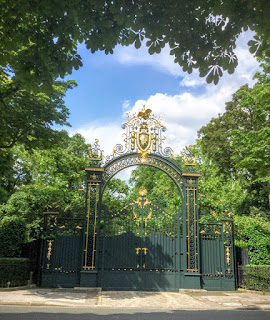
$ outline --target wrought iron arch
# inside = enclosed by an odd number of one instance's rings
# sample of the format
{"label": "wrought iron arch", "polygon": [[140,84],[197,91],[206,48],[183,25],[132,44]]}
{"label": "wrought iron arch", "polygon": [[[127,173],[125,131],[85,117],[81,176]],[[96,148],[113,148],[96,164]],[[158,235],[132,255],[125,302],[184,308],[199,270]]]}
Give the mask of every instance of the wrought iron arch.
{"label": "wrought iron arch", "polygon": [[103,193],[109,181],[119,172],[131,166],[144,165],[156,168],[162,171],[168,175],[172,179],[176,186],[183,201],[184,195],[182,185],[183,185],[182,172],[181,167],[172,161],[161,156],[157,154],[149,154],[144,164],[140,163],[140,155],[137,153],[129,153],[113,159],[105,164],[102,179],[101,193]]}

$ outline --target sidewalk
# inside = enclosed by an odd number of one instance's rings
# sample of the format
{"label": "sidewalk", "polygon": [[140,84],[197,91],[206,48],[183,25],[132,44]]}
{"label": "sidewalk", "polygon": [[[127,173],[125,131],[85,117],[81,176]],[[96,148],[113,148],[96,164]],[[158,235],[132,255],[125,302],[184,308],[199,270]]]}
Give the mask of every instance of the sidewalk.
{"label": "sidewalk", "polygon": [[48,306],[82,307],[89,308],[95,308],[99,307],[110,308],[127,308],[185,310],[270,310],[270,293],[263,293],[254,291],[244,290],[239,290],[235,292],[219,292],[200,290],[182,290],[178,293],[174,292],[153,292],[117,291],[102,291],[97,288],[55,289],[46,289],[37,288],[33,289],[10,291],[0,291],[0,305]]}

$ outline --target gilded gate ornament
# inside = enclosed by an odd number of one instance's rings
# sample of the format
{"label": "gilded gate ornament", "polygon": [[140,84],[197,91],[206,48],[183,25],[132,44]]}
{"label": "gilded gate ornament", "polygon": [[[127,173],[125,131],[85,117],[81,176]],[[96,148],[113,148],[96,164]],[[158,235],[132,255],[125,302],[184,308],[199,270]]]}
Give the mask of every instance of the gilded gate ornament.
{"label": "gilded gate ornament", "polygon": [[186,166],[195,166],[197,161],[197,155],[196,157],[193,153],[193,148],[190,144],[185,150],[183,154],[183,159]]}
{"label": "gilded gate ornament", "polygon": [[161,123],[161,118],[154,116],[151,109],[145,109],[145,104],[140,112],[132,114],[128,113],[127,116],[127,121],[122,124],[122,128],[127,130],[124,134],[124,145],[118,144],[113,148],[113,152],[111,156],[106,157],[106,162],[110,161],[116,157],[129,153],[136,152],[139,154],[139,162],[144,165],[148,159],[148,155],[152,153],[161,155],[161,156],[174,158],[173,150],[169,147],[163,149],[163,145],[165,138],[162,133],[166,131],[166,127]]}
{"label": "gilded gate ornament", "polygon": [[88,150],[89,158],[92,161],[101,161],[103,156],[103,150],[100,149],[99,140],[97,139],[95,139],[95,141],[91,148]]}

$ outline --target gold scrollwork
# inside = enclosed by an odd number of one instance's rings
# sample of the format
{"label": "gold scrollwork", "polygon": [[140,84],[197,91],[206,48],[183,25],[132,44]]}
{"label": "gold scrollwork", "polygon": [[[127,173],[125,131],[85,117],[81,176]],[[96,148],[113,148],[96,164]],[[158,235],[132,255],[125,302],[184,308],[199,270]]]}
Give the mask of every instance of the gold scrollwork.
{"label": "gold scrollwork", "polygon": [[143,252],[144,250],[144,255],[147,255],[148,248],[142,248]]}
{"label": "gold scrollwork", "polygon": [[118,144],[113,148],[112,155],[106,158],[106,161],[110,161],[113,157],[136,151],[139,155],[139,161],[141,164],[145,164],[149,157],[147,156],[151,153],[159,154],[165,157],[172,157],[174,160],[174,155],[173,150],[169,147],[163,148],[162,146],[165,139],[163,133],[167,128],[161,124],[161,118],[154,116],[151,109],[145,109],[145,104],[140,111],[132,115],[127,114],[127,121],[122,124],[122,127],[127,130],[124,136],[124,145]]}
{"label": "gold scrollwork", "polygon": [[195,184],[196,180],[195,180],[191,178],[187,180],[187,181],[190,185]]}
{"label": "gold scrollwork", "polygon": [[230,246],[226,246],[226,261],[227,265],[230,265],[231,261],[231,259]]}
{"label": "gold scrollwork", "polygon": [[47,260],[50,260],[52,253],[52,247],[54,240],[47,240],[48,242],[48,247],[47,256]]}
{"label": "gold scrollwork", "polygon": [[146,196],[147,192],[147,189],[143,186],[141,186],[138,192],[140,196],[143,196],[141,197]]}

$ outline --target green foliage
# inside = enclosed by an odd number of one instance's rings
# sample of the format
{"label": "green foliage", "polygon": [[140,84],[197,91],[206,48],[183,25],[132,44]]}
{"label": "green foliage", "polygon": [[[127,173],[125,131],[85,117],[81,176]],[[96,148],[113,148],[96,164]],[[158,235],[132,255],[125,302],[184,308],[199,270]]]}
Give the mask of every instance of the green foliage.
{"label": "green foliage", "polygon": [[6,217],[1,221],[0,228],[0,244],[1,242],[0,251],[0,257],[19,257],[21,253],[22,245],[26,239],[26,225],[23,219],[19,217],[14,216],[12,217]]}
{"label": "green foliage", "polygon": [[70,138],[66,132],[62,132],[62,138],[55,147],[47,150],[41,149],[35,150],[31,152],[26,150],[21,146],[14,149],[15,152],[14,157],[16,165],[14,169],[14,183],[13,192],[6,203],[0,204],[0,216],[19,216],[27,223],[33,238],[38,237],[39,227],[43,220],[42,212],[44,212],[46,205],[55,202],[59,204],[62,214],[69,215],[82,216],[84,212],[84,194],[79,192],[85,177],[84,167],[89,164],[87,153],[89,145],[86,144],[84,139],[79,133]]}
{"label": "green foliage", "polygon": [[23,146],[26,150],[31,150],[39,148],[44,149],[51,147],[63,139],[64,132],[53,129],[53,125],[70,125],[67,121],[69,113],[64,102],[64,98],[67,90],[72,88],[76,85],[74,81],[61,82],[59,81],[53,81],[51,93],[45,93],[40,89],[36,92],[28,91],[22,88],[20,82],[13,77],[9,76],[0,66],[0,169],[0,203],[5,202],[12,193],[18,178],[24,176],[24,172],[19,172],[17,167],[19,160],[16,153],[15,147]]}
{"label": "green foliage", "polygon": [[115,1],[95,0],[59,1],[49,2],[45,0],[37,1],[26,0],[21,2],[2,0],[0,10],[0,65],[11,70],[22,84],[24,88],[37,90],[39,85],[44,90],[50,90],[53,80],[59,76],[63,77],[82,66],[81,58],[77,51],[78,43],[85,42],[86,46],[92,53],[101,50],[107,54],[112,53],[117,44],[127,45],[134,44],[138,49],[145,38],[149,54],[159,53],[167,44],[170,48],[170,53],[175,56],[175,62],[181,65],[184,71],[190,73],[195,69],[199,69],[200,76],[206,77],[207,82],[217,83],[223,72],[233,73],[238,62],[234,51],[237,38],[242,31],[250,29],[255,31],[256,35],[253,40],[249,42],[251,52],[259,56],[265,51],[269,55],[268,43],[270,30],[269,24],[270,6],[268,0],[250,1],[221,0],[211,1],[200,0],[187,2],[182,0],[153,1]]}
{"label": "green foliage", "polygon": [[248,245],[249,256],[252,263],[256,265],[263,264],[270,264],[270,232],[265,232],[264,228],[251,226],[250,227],[246,229],[246,231],[249,236],[247,243]]}
{"label": "green foliage", "polygon": [[20,84],[14,77],[10,78],[0,67],[0,111],[1,115],[0,122],[0,149],[8,149],[17,144],[23,144],[26,148],[30,149],[38,147],[47,147],[52,145],[55,141],[61,137],[61,133],[51,128],[53,124],[64,125],[69,125],[67,118],[69,114],[64,102],[64,98],[67,90],[72,88],[77,84],[73,81],[62,82],[58,81],[54,81],[52,85],[52,89],[50,93],[46,94],[40,90],[35,93],[22,89]]}
{"label": "green foliage", "polygon": [[253,265],[257,265],[270,264],[270,223],[268,219],[262,212],[257,212],[259,210],[253,209],[251,216],[234,216],[235,226],[235,236],[238,241],[243,241],[245,244],[249,252],[249,257]]}
{"label": "green foliage", "polygon": [[248,289],[259,290],[270,291],[270,265],[259,265],[253,266],[255,265],[248,265],[244,268],[246,269],[245,280],[245,284]]}
{"label": "green foliage", "polygon": [[240,180],[236,180],[232,178],[228,178],[223,174],[219,174],[219,167],[215,164],[205,158],[202,154],[199,147],[197,145],[197,150],[200,162],[197,165],[197,171],[201,173],[201,176],[199,180],[199,209],[200,215],[205,216],[209,216],[214,219],[220,219],[225,207],[231,206],[234,210],[239,207],[242,203],[245,197],[245,192],[243,192],[242,184]]}
{"label": "green foliage", "polygon": [[129,181],[132,185],[132,189],[129,196],[130,201],[136,200],[139,196],[138,192],[140,187],[143,186],[147,189],[147,197],[152,201],[158,204],[166,211],[176,213],[181,207],[182,200],[178,189],[172,179],[165,173],[158,169],[152,167],[146,166],[139,166],[133,170]]}
{"label": "green foliage", "polygon": [[236,208],[239,213],[248,213],[253,206],[269,211],[270,201],[270,118],[270,80],[269,76],[270,64],[270,60],[266,58],[261,63],[263,71],[254,75],[257,82],[251,89],[246,85],[240,88],[233,96],[233,101],[226,103],[226,112],[217,118],[213,118],[208,124],[200,129],[198,133],[200,138],[199,143],[201,147],[202,153],[206,159],[215,165],[218,170],[214,176],[223,175],[225,179],[232,179],[239,182],[243,191],[245,196]]}
{"label": "green foliage", "polygon": [[102,203],[109,209],[111,213],[116,213],[128,203],[128,201],[127,197],[129,193],[129,186],[123,181],[119,179],[115,178],[111,179],[106,188],[103,196]]}
{"label": "green foliage", "polygon": [[24,258],[0,258],[0,286],[5,287],[7,286],[7,282],[10,282],[11,286],[19,286],[26,285],[30,277],[30,263],[28,259]]}

